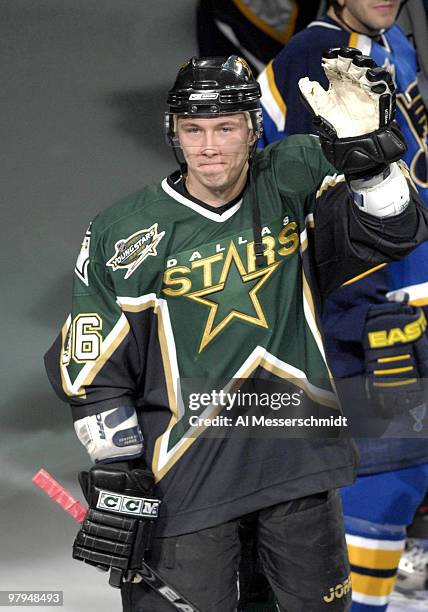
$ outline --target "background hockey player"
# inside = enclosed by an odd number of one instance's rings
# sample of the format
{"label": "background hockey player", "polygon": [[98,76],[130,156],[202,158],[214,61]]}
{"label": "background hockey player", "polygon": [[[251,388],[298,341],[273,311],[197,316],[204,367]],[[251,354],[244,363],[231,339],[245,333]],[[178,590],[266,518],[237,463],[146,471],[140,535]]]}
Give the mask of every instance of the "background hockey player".
{"label": "background hockey player", "polygon": [[[257,519],[258,551],[281,610],[347,610],[350,603],[350,582],[338,487],[353,482],[357,454],[349,439],[295,439],[203,437],[203,429],[189,426],[189,405],[183,392],[185,380],[258,379],[303,390],[303,405],[323,414],[337,415],[339,407],[330,384],[315,308],[329,291],[384,261],[402,257],[428,237],[428,214],[397,161],[406,147],[393,121],[394,89],[387,74],[356,52],[349,58],[346,51],[326,57],[333,85],[327,100],[314,94],[308,82],[306,98],[323,125],[333,124],[327,133],[320,140],[309,136],[286,139],[256,154],[255,145],[262,132],[259,87],[244,60],[237,57],[191,59],[182,67],[168,96],[166,135],[180,161],[180,170],[162,181],[124,199],[99,215],[88,229],[77,263],[71,315],[46,358],[48,373],[59,396],[71,404],[77,435],[96,465],[79,477],[91,511],[75,540],[73,557],[111,570],[111,582],[122,587],[124,611],[169,611],[172,606],[137,578],[142,557],[199,610],[232,612],[237,606],[236,576],[239,560],[238,520],[251,513]],[[356,99],[364,103],[364,112],[354,120],[352,136],[343,127]],[[343,74],[350,81],[345,93],[336,87]],[[205,416],[219,413],[217,403],[204,409]],[[371,196],[362,201],[368,181]],[[337,175],[330,161],[349,178]],[[305,546],[310,531],[313,546]],[[373,121],[365,121],[368,107]],[[156,525],[152,540],[149,527]]]}
{"label": "background hockey player", "polygon": [[197,8],[197,31],[199,54],[205,56],[238,54],[246,59],[254,74],[258,75],[272,58],[278,54],[291,37],[315,19],[323,4],[322,0],[275,0],[275,2],[268,2],[257,0],[199,0]]}
{"label": "background hockey player", "polygon": [[[290,41],[260,77],[265,124],[264,140],[266,144],[288,135],[313,131],[311,119],[300,100],[298,81],[305,74],[327,86],[327,80],[320,69],[320,60],[324,47],[348,45],[362,50],[391,73],[397,88],[397,118],[407,142],[408,150],[404,157],[409,167],[411,176],[426,204],[428,200],[427,114],[417,84],[417,61],[415,51],[394,21],[399,10],[400,2],[393,0],[382,2],[375,0],[340,0],[332,2],[326,18],[316,21]],[[406,525],[410,523],[418,504],[424,496],[428,482],[428,441],[411,439],[359,440],[362,459],[359,470],[361,477],[354,486],[343,492],[343,496],[353,581],[353,610],[384,610],[393,589],[401,552],[404,547]],[[374,328],[403,327],[411,310],[408,306],[386,303],[385,293],[402,289],[408,294],[416,316],[416,308],[428,305],[428,248],[424,243],[402,262],[395,262],[354,283],[344,285],[330,296],[324,312],[323,322],[327,352],[333,372],[338,377],[360,376],[371,373],[378,359],[382,359],[382,349],[372,352],[363,346],[368,330]],[[410,352],[416,357],[414,375],[427,377],[427,355],[418,349],[422,339],[418,338],[414,346],[396,345],[397,356],[390,373],[391,379],[397,376],[400,355]],[[394,392],[406,389],[409,376],[403,374],[402,386],[398,380]],[[425,411],[427,387],[425,383],[424,395],[417,404]],[[392,411],[393,398],[391,394],[385,401]]]}

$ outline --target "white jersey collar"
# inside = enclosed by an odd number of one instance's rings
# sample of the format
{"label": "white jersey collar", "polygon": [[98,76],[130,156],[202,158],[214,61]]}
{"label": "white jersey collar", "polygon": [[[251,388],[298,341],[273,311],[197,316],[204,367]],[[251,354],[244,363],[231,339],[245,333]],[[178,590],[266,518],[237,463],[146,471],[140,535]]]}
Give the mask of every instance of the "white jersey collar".
{"label": "white jersey collar", "polygon": [[240,209],[242,202],[242,198],[230,208],[221,214],[218,214],[207,209],[181,194],[179,193],[168,184],[169,183],[166,177],[161,184],[162,189],[171,197],[178,202],[190,208],[199,214],[217,223],[221,223],[229,219]]}

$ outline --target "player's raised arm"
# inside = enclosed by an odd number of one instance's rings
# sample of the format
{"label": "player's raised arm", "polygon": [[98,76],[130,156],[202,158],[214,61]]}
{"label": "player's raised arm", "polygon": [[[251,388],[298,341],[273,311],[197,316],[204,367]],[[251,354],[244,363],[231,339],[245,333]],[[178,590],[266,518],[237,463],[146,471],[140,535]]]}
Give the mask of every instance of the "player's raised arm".
{"label": "player's raised arm", "polygon": [[[304,102],[313,116],[324,155],[337,171],[344,174],[346,181],[336,191],[328,188],[337,181],[326,182],[319,190],[315,215],[315,226],[329,225],[333,238],[330,242],[315,235],[315,257],[321,270],[320,277],[322,289],[328,291],[363,271],[360,262],[371,262],[374,266],[403,257],[418,244],[428,238],[428,214],[410,180],[406,167],[400,160],[406,150],[406,145],[395,119],[395,91],[392,79],[387,71],[377,66],[371,58],[364,56],[355,48],[329,49],[323,56],[323,67],[330,84],[327,91],[317,83],[305,78],[300,80],[299,85]],[[323,272],[323,267],[339,257],[340,261],[336,279]],[[344,207],[341,203],[347,190],[355,206]]]}

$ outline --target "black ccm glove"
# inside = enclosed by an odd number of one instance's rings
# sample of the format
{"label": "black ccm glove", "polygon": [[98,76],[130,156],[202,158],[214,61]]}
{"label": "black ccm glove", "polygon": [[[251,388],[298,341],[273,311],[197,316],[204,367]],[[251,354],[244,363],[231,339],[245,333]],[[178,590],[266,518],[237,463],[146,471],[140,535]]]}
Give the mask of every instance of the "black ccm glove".
{"label": "black ccm glove", "polygon": [[371,398],[377,397],[383,399],[391,409],[395,404],[399,410],[409,407],[409,403],[415,404],[427,399],[428,387],[427,383],[428,373],[428,337],[426,333],[427,323],[423,310],[403,303],[387,303],[371,307],[369,311],[364,332],[363,343],[365,354],[366,370],[368,389]]}
{"label": "black ccm glove", "polygon": [[107,570],[111,569],[109,582],[113,586],[120,587],[128,570],[139,569],[145,550],[149,549],[153,521],[158,515],[160,501],[152,496],[154,478],[152,472],[147,469],[127,470],[112,466],[93,466],[89,472],[80,472],[79,481],[89,506],[87,515],[73,545],[73,558]]}
{"label": "black ccm glove", "polygon": [[348,178],[368,177],[380,174],[393,162],[399,160],[408,149],[397,123],[393,120],[395,115],[395,88],[390,74],[384,69],[378,66],[370,57],[362,55],[359,50],[351,48],[336,48],[323,52],[322,65],[329,82],[329,88],[326,92],[318,82],[311,82],[308,77],[299,80],[299,86],[303,101],[314,118],[314,125],[320,137],[320,142],[324,155],[339,172],[346,174]]}

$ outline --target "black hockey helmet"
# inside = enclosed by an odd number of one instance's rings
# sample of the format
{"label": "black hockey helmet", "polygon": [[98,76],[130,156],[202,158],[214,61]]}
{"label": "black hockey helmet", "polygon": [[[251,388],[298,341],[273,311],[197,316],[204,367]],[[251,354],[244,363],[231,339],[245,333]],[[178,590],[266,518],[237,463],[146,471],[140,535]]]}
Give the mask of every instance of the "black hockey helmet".
{"label": "black hockey helmet", "polygon": [[212,117],[220,115],[238,113],[248,113],[249,123],[257,140],[262,133],[261,89],[246,61],[234,54],[228,57],[207,57],[199,58],[193,57],[184,65],[180,68],[174,84],[168,93],[167,102],[169,109],[165,114],[165,127],[168,143],[174,146],[178,144],[175,131],[175,116],[189,116]]}

